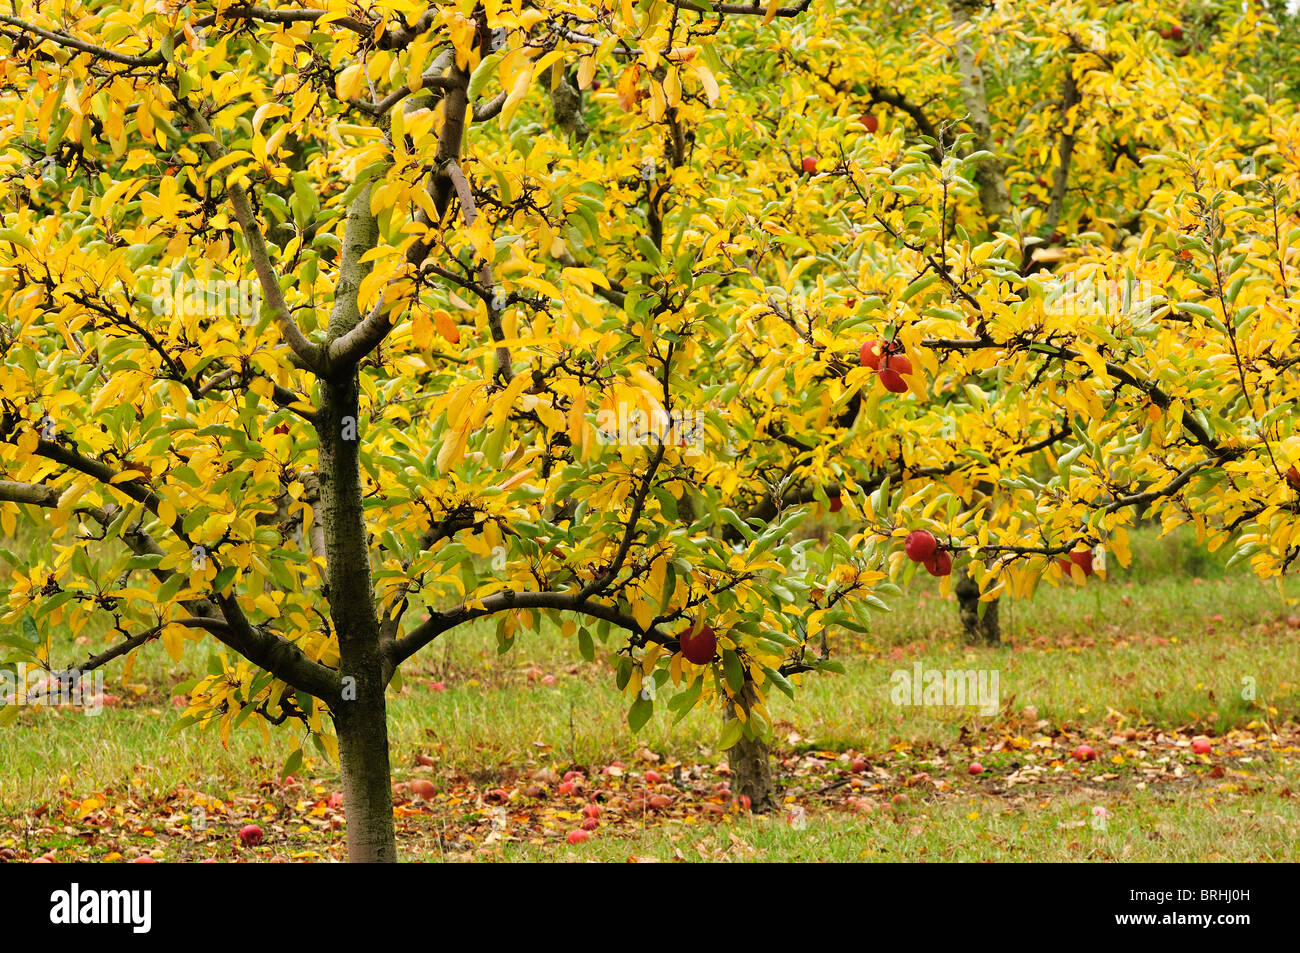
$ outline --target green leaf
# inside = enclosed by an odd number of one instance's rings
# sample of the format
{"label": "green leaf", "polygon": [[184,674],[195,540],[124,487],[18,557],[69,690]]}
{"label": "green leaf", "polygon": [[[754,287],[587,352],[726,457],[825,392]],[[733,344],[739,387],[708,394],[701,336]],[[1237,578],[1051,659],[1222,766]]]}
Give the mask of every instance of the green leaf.
{"label": "green leaf", "polygon": [[648,721],[653,713],[653,702],[638,695],[637,699],[633,703],[628,712],[628,720],[629,726],[634,733],[639,731]]}
{"label": "green leaf", "polygon": [[745,678],[743,665],[738,655],[732,650],[724,648],[722,657],[726,681],[732,691],[738,693],[743,690]]}

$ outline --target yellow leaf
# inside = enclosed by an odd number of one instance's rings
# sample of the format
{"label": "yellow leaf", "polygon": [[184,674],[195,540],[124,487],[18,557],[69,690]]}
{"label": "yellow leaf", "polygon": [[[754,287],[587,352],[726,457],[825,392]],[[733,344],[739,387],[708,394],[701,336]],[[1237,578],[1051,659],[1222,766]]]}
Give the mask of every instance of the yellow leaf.
{"label": "yellow leaf", "polygon": [[345,101],[354,100],[360,91],[365,80],[365,72],[362,64],[354,64],[341,71],[337,78],[336,87],[339,98]]}
{"label": "yellow leaf", "polygon": [[412,326],[412,335],[415,346],[422,351],[430,350],[433,346],[434,332],[433,325],[428,316],[421,312],[414,316]]}

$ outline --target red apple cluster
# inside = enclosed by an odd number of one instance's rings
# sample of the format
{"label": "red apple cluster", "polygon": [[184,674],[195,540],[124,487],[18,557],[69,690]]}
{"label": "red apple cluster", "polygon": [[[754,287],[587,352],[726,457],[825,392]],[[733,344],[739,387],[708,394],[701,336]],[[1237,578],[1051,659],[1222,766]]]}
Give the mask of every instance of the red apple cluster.
{"label": "red apple cluster", "polygon": [[903,393],[909,389],[904,377],[911,374],[913,370],[911,362],[902,352],[902,347],[897,341],[887,342],[881,339],[874,339],[862,344],[859,354],[861,366],[869,368],[876,371],[883,385],[892,393]]}
{"label": "red apple cluster", "polygon": [[905,540],[904,549],[907,556],[914,562],[922,563],[931,575],[937,577],[951,575],[953,562],[951,552],[940,546],[935,536],[927,530],[916,530],[909,533]]}

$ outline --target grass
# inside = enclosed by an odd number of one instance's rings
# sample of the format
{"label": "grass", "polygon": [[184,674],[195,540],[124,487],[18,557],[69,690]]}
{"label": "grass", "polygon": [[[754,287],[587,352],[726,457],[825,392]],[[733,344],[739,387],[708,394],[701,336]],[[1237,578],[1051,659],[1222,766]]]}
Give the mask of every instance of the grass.
{"label": "grass", "polygon": [[[1300,813],[1289,794],[1298,782],[1289,729],[1300,711],[1300,673],[1291,618],[1300,587],[1231,572],[1180,535],[1160,540],[1147,530],[1135,536],[1133,568],[1083,586],[1042,587],[1033,600],[1003,607],[1004,644],[998,648],[966,647],[959,636],[955,605],[926,580],[913,586],[867,638],[843,633],[833,645],[848,675],[805,680],[797,704],[776,697],[778,776],[794,806],[807,806],[807,826],[736,814],[720,803],[700,814],[719,762],[716,715],[699,711],[673,727],[662,714],[634,737],[605,664],[584,662],[560,634],[534,638],[503,658],[487,625],[462,633],[422,654],[391,701],[390,728],[395,779],[432,777],[443,790],[435,805],[411,807],[401,819],[409,857],[480,856],[496,859],[811,859],[1296,860]],[[189,857],[208,849],[158,835],[158,815],[187,810],[206,795],[220,814],[265,818],[286,828],[280,853],[338,856],[339,826],[330,812],[296,823],[337,781],[333,765],[308,759],[306,789],[284,791],[274,783],[295,741],[288,732],[235,731],[227,747],[193,729],[174,734],[169,688],[203,665],[199,656],[176,665],[152,645],[125,682],[110,676],[109,690],[125,700],[94,718],[48,710],[26,712],[0,735],[0,845],[27,849],[45,810],[81,814],[87,799],[127,804],[152,839],[105,838],[95,857],[148,849]],[[661,816],[614,810],[618,821],[576,849],[561,843],[580,803],[557,803],[551,773],[581,765],[593,775],[615,760],[644,769],[650,757],[660,766],[700,766],[700,789],[665,787],[677,803]],[[959,708],[894,706],[889,699],[890,673],[919,661],[925,668],[997,670],[1004,711],[990,720]],[[510,790],[513,838],[484,836],[485,793],[499,786]],[[1194,734],[1234,737],[1235,760],[1189,759],[1185,740]],[[1080,738],[1102,749],[1105,772],[1083,773],[1062,759]],[[846,785],[839,752],[861,753],[877,774]],[[1010,783],[1027,752],[1040,752],[1032,785]],[[963,766],[981,757],[995,777],[967,779]],[[1111,813],[1104,831],[1090,826],[1090,809],[1099,805]],[[1125,729],[1141,729],[1141,751],[1116,741]],[[519,794],[540,771],[543,796]],[[889,804],[894,791],[910,792],[908,805]],[[618,781],[599,798],[628,794]],[[1045,738],[1049,749],[1017,748]]]}

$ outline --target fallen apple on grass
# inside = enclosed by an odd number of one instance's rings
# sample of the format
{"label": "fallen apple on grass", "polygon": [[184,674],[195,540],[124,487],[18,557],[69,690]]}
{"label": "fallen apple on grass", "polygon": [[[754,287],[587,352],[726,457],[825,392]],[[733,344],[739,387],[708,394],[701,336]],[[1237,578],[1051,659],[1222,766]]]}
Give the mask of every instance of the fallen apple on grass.
{"label": "fallen apple on grass", "polygon": [[245,846],[254,846],[262,842],[263,838],[263,831],[261,827],[255,824],[249,824],[242,827],[238,833],[238,837],[241,843]]}
{"label": "fallen apple on grass", "polygon": [[1082,744],[1075,748],[1072,754],[1075,760],[1082,761],[1094,761],[1097,757],[1097,752],[1090,745]]}
{"label": "fallen apple on grass", "polygon": [[1202,738],[1198,738],[1193,740],[1191,747],[1193,752],[1199,755],[1206,754],[1210,754],[1212,750],[1212,744],[1208,739]]}
{"label": "fallen apple on grass", "polygon": [[423,800],[431,800],[437,795],[437,788],[431,781],[422,778],[410,781],[410,791],[416,796]]}

